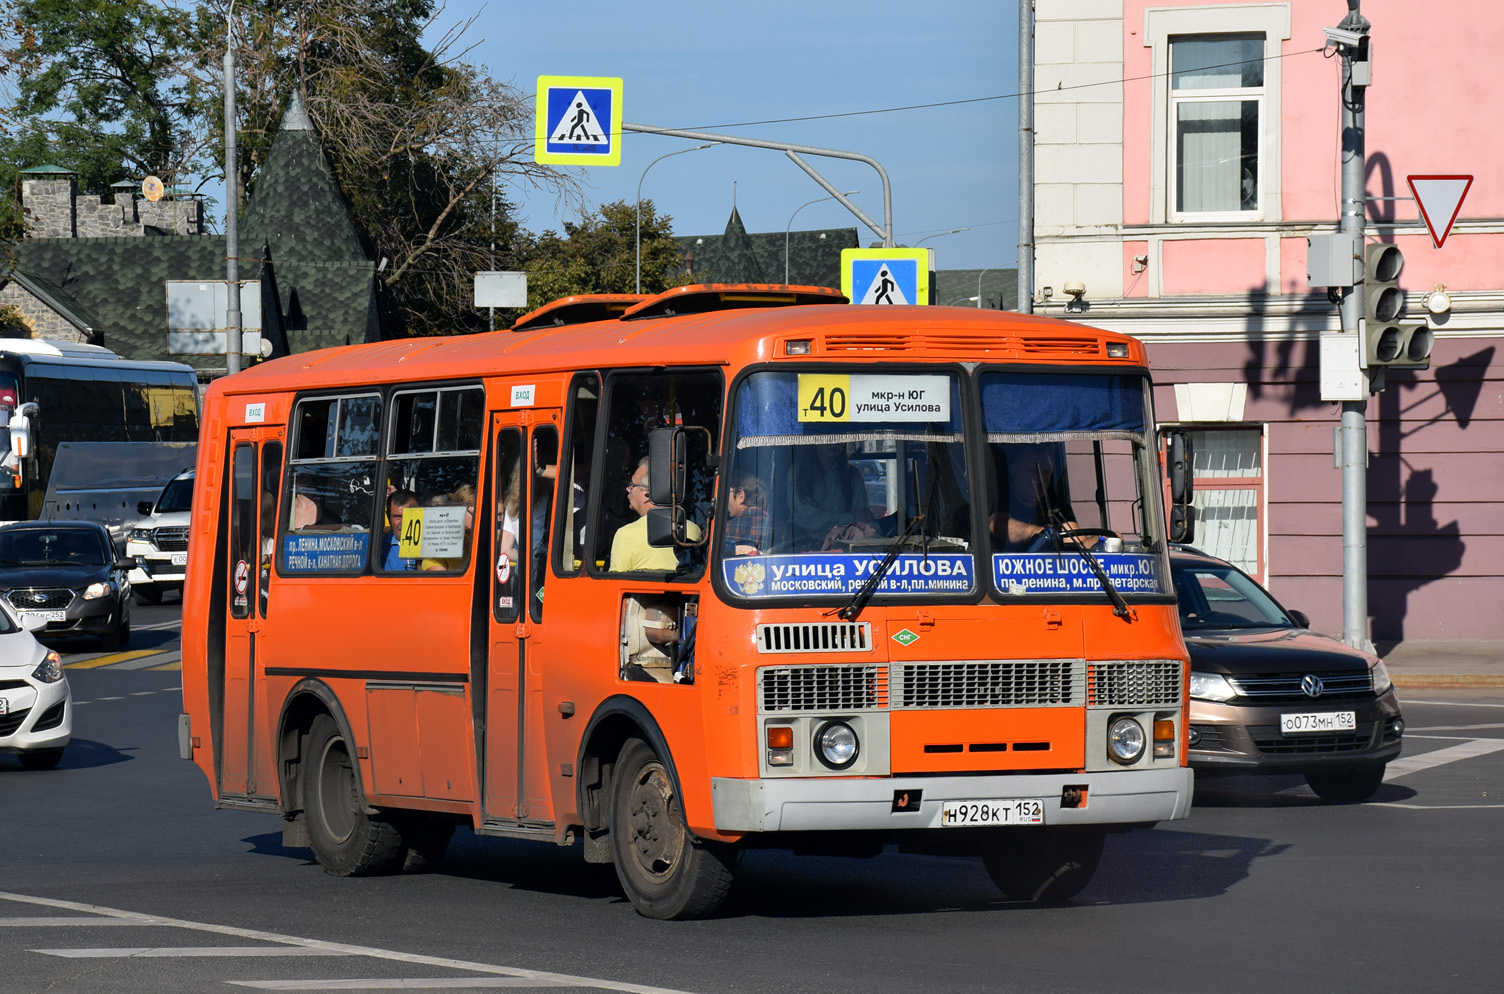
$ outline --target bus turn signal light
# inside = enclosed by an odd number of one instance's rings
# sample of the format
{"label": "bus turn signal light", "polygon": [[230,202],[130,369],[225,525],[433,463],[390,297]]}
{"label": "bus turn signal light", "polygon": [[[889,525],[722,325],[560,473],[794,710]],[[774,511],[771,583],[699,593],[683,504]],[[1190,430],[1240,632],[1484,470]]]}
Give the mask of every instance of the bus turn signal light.
{"label": "bus turn signal light", "polygon": [[767,726],[766,731],[766,738],[768,753],[768,766],[793,766],[793,730],[791,726]]}
{"label": "bus turn signal light", "polygon": [[1172,758],[1175,754],[1175,725],[1172,719],[1159,719],[1154,722],[1154,758]]}

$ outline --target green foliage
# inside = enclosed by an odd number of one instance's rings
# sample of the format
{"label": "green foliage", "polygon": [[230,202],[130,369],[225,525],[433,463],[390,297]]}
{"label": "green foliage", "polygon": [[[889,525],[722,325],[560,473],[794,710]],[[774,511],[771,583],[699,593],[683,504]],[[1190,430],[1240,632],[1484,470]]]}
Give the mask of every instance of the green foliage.
{"label": "green foliage", "polygon": [[[563,236],[549,229],[540,236],[529,236],[518,246],[516,258],[520,268],[528,274],[528,300],[530,309],[569,295],[637,292],[637,232],[635,206],[622,200],[601,206],[595,215],[582,215],[578,222],[565,222]],[[672,217],[659,214],[651,200],[642,201],[641,250],[641,293],[654,294],[690,282],[672,232]]]}

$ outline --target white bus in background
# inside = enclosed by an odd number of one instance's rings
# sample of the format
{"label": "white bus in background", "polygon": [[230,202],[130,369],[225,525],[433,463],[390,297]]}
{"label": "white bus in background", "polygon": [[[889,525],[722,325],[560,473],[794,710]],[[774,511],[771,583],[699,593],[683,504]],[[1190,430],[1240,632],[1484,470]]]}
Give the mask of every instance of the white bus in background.
{"label": "white bus in background", "polygon": [[125,360],[106,348],[82,344],[28,339],[0,339],[0,425],[9,429],[0,432],[0,522],[79,519],[97,521],[109,528],[120,550],[139,516],[138,503],[156,499],[166,482],[194,464],[198,437],[198,388],[195,370],[183,363]]}

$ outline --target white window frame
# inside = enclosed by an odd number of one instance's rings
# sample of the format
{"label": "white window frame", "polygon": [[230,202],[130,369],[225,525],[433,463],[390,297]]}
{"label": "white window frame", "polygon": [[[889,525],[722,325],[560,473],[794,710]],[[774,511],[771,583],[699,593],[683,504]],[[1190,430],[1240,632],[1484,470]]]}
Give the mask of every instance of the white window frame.
{"label": "white window frame", "polygon": [[[1151,49],[1153,92],[1151,103],[1151,218],[1158,223],[1272,222],[1282,220],[1280,171],[1281,155],[1281,43],[1290,37],[1290,4],[1268,3],[1146,8],[1145,15],[1144,45]],[[1259,104],[1258,206],[1257,210],[1225,212],[1180,212],[1173,210],[1175,182],[1175,103],[1248,100],[1258,93]],[[1183,96],[1172,97],[1170,74],[1170,38],[1178,36],[1214,36],[1233,34],[1263,34],[1265,67],[1263,88],[1185,90]]]}

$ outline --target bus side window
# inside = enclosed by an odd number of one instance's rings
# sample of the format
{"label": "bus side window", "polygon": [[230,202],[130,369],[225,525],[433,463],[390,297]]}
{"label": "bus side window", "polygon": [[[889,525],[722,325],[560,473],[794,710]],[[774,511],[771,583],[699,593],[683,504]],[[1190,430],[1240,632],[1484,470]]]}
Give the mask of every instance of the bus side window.
{"label": "bus side window", "polygon": [[579,570],[584,559],[588,533],[588,511],[591,475],[599,413],[600,381],[596,373],[587,373],[575,377],[571,392],[571,409],[569,413],[570,438],[562,463],[555,457],[538,456],[539,471],[547,478],[557,476],[555,483],[560,492],[570,494],[569,502],[560,501],[561,535],[571,536],[571,542],[560,542],[555,561],[561,574],[573,574]]}
{"label": "bus side window", "polygon": [[267,616],[269,579],[276,540],[277,511],[276,506],[280,488],[283,451],[282,443],[278,441],[267,441],[262,450],[260,500],[260,532],[259,611],[262,617]]}
{"label": "bus side window", "polygon": [[[379,522],[373,530],[378,499],[378,440],[382,399],[374,393],[308,399],[300,402],[294,418],[296,429],[284,510],[290,533],[282,544],[279,572],[359,573],[364,569],[374,534],[379,534]],[[342,539],[322,538],[331,532],[348,536]]]}
{"label": "bus side window", "polygon": [[498,622],[507,623],[516,621],[519,613],[519,592],[522,588],[520,580],[525,562],[526,534],[522,526],[531,517],[523,512],[524,500],[523,448],[520,429],[508,428],[498,433],[495,454],[496,477],[495,542],[494,616]]}
{"label": "bus side window", "polygon": [[394,490],[408,491],[417,497],[418,505],[403,514],[403,532],[418,541],[418,572],[452,573],[466,569],[470,556],[484,419],[484,390],[476,385],[399,392],[393,395],[386,461],[381,476],[383,495]]}
{"label": "bus side window", "polygon": [[[559,487],[549,485],[549,480],[544,471],[550,466],[557,467],[558,449],[558,437],[553,425],[543,425],[533,431],[533,465],[541,468],[534,478],[530,527],[529,613],[534,622],[541,622],[544,596],[544,584],[549,545],[550,525],[554,517],[550,512],[550,497]],[[566,537],[556,544],[559,554],[572,559],[572,543]]]}
{"label": "bus side window", "polygon": [[238,580],[243,576],[242,567],[249,568],[249,564],[255,559],[256,509],[255,447],[249,443],[235,446],[232,463],[231,548],[232,575],[237,581],[231,585],[231,616],[242,620],[251,614],[250,592]]}

